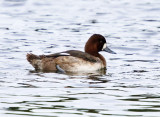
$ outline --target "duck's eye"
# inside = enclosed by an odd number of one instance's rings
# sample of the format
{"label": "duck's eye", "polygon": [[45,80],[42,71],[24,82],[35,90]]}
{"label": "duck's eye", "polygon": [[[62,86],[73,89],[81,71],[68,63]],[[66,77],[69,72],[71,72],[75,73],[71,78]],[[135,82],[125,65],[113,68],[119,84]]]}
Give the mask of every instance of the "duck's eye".
{"label": "duck's eye", "polygon": [[100,39],[100,43],[103,43],[102,39],[101,41]]}

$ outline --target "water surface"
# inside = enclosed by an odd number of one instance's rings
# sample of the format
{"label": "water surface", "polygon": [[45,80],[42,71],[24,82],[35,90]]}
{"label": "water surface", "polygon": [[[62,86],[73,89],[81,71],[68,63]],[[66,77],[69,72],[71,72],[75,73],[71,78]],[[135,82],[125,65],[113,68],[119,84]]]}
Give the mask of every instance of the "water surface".
{"label": "water surface", "polygon": [[[61,0],[57,1],[47,0],[40,0],[36,1],[30,0],[2,0],[0,3],[0,115],[4,117],[28,117],[32,116],[45,117],[104,117],[108,116],[119,117],[159,117],[160,113],[160,55],[159,57],[160,49],[159,42],[160,44],[160,1],[156,0],[134,0],[130,1],[126,0],[75,0]],[[26,60],[26,54],[31,52],[37,54],[49,54],[66,50],[74,49],[83,51],[84,44],[93,33],[100,33],[106,37],[109,47],[117,53],[115,56],[104,52],[101,52],[107,61],[107,69],[106,74],[83,74],[79,75],[75,74],[66,74],[50,73],[34,72],[32,67]]]}

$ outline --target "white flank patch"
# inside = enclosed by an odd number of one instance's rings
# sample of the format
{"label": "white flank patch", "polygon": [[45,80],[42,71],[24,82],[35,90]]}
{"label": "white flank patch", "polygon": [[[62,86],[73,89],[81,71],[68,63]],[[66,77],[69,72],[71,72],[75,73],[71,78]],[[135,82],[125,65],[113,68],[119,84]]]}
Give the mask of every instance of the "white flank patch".
{"label": "white flank patch", "polygon": [[[103,66],[101,63],[97,63],[93,64],[89,64],[83,65],[85,64],[78,66],[77,71],[95,71],[100,69],[104,67]],[[76,70],[76,69],[75,68],[75,70]]]}
{"label": "white flank patch", "polygon": [[104,50],[107,46],[106,42],[103,46],[102,50]]}
{"label": "white flank patch", "polygon": [[61,55],[64,56],[62,55],[66,56],[70,56],[70,54],[68,53],[60,53],[60,55]]}

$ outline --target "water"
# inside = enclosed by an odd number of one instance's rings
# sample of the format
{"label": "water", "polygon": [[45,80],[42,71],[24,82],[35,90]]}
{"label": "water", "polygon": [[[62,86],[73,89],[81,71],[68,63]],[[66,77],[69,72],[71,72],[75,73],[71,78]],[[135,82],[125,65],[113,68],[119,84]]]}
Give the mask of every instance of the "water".
{"label": "water", "polygon": [[[44,117],[102,117],[110,116],[115,117],[159,117],[160,113],[160,45],[159,47],[160,39],[160,1],[156,0],[134,0],[130,1],[126,0],[62,0],[57,1],[49,0],[40,0],[36,1],[30,0],[2,0],[0,3],[0,116],[7,117],[29,117],[33,116]],[[115,56],[104,52],[101,52],[107,61],[107,70],[105,75],[101,74],[66,74],[34,72],[32,67],[26,60],[26,54],[31,52],[37,54],[49,54],[66,50],[74,49],[83,51],[84,44],[93,33],[100,33],[106,37],[109,47],[117,53]]]}

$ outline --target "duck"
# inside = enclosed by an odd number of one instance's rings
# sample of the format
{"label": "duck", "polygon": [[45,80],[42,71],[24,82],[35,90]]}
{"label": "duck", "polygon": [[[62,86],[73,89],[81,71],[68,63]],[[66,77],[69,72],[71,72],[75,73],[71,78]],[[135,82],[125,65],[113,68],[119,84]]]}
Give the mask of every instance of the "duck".
{"label": "duck", "polygon": [[103,51],[113,54],[117,54],[116,53],[107,47],[107,43],[105,37],[100,34],[93,34],[88,40],[85,45],[84,50],[86,51],[73,50],[69,50],[52,54],[46,55],[37,55],[30,53],[27,54],[26,57],[29,63],[34,67],[36,71],[59,71],[64,73],[67,72],[79,72],[84,71],[82,72],[89,71],[95,71],[103,69],[106,69],[106,65],[107,65],[105,58],[98,52]]}

